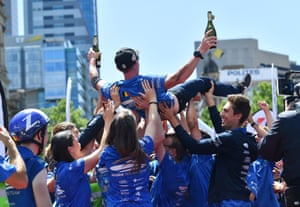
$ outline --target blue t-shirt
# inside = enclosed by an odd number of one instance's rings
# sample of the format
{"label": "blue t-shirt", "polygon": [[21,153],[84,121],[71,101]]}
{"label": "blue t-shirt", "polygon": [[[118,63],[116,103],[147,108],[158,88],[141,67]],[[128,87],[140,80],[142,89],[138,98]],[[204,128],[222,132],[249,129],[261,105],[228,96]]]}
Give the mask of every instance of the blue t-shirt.
{"label": "blue t-shirt", "polygon": [[183,202],[185,198],[190,182],[189,176],[190,156],[185,155],[182,161],[177,163],[167,152],[164,157],[160,164],[160,169],[151,189],[152,203],[154,207],[168,207],[183,206]]}
{"label": "blue t-shirt", "polygon": [[91,207],[91,195],[92,197],[89,181],[87,174],[84,174],[84,168],[85,162],[83,158],[70,162],[61,162],[57,163],[55,170],[56,185],[55,192],[57,206],[80,206]]}
{"label": "blue t-shirt", "polygon": [[[34,196],[33,192],[32,183],[35,177],[38,173],[46,168],[47,168],[47,163],[42,159],[38,156],[34,155],[32,151],[31,150],[27,148],[22,146],[18,146],[19,153],[20,153],[25,163],[27,172],[28,180],[28,184],[27,188],[21,190],[13,188],[12,186],[8,185],[6,187],[6,191],[10,206],[24,206],[25,203],[27,207],[36,207],[35,199]],[[45,181],[45,186],[46,184],[46,179]]]}
{"label": "blue t-shirt", "polygon": [[213,155],[203,155],[193,154],[191,160],[191,164],[189,169],[189,173],[190,183],[188,190],[188,196],[186,200],[185,201],[183,206],[188,207],[194,207],[199,206],[204,207],[208,207],[208,191],[209,183],[212,167],[214,162],[214,158]]}
{"label": "blue t-shirt", "polygon": [[[112,206],[116,207],[120,206],[124,206],[124,202],[126,205],[126,207],[141,206],[148,207],[152,207],[151,203],[150,194],[148,189],[150,169],[149,168],[149,160],[146,160],[138,172],[132,171],[132,168],[134,164],[134,160],[121,160],[122,158],[115,148],[111,146],[107,146],[101,154],[99,159],[98,168],[106,167],[109,172],[105,175],[105,179],[107,179],[108,185],[107,191],[105,195],[107,206]],[[144,136],[140,141],[141,146],[144,152],[149,155],[153,152],[154,148],[154,144],[152,138],[148,136]]]}
{"label": "blue t-shirt", "polygon": [[11,164],[4,159],[4,157],[0,156],[0,182],[2,182],[8,179],[12,174],[16,172],[16,170],[15,166]]}
{"label": "blue t-shirt", "polygon": [[112,83],[106,83],[101,89],[101,91],[104,97],[111,100],[110,91],[111,86],[116,85],[120,87],[120,89],[119,94],[120,92],[121,105],[125,108],[130,109],[136,111],[143,117],[145,116],[144,111],[140,110],[136,108],[133,100],[132,97],[140,96],[140,93],[144,93],[144,91],[142,85],[142,81],[144,80],[148,80],[151,85],[153,81],[157,97],[157,101],[160,102],[165,102],[169,105],[174,103],[174,95],[168,92],[167,91],[165,87],[165,77],[151,76],[143,76],[139,75],[129,80],[122,80]]}
{"label": "blue t-shirt", "polygon": [[96,166],[96,171],[95,176],[96,174],[96,179],[101,190],[102,202],[102,206],[107,206],[106,201],[106,194],[108,190],[109,182],[109,172],[106,166],[99,166],[99,162]]}
{"label": "blue t-shirt", "polygon": [[255,194],[256,198],[256,199],[253,203],[253,207],[262,207],[267,206],[278,207],[280,206],[276,196],[273,189],[273,184],[274,180],[272,171],[274,166],[274,163],[263,159],[264,158],[260,157],[257,160],[252,163],[251,164],[246,178],[248,185],[253,193]]}

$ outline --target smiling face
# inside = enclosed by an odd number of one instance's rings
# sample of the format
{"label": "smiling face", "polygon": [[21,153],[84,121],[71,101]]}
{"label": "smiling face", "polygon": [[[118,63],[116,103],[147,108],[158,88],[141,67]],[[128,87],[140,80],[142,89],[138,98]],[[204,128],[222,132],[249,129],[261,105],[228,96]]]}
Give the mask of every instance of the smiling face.
{"label": "smiling face", "polygon": [[240,127],[240,121],[241,115],[240,113],[234,114],[233,106],[230,102],[226,102],[221,113],[222,125],[224,129],[229,130]]}
{"label": "smiling face", "polygon": [[69,152],[74,159],[78,159],[78,158],[82,157],[81,148],[81,146],[79,142],[78,141],[77,136],[74,136],[74,132],[72,132],[73,136],[72,135],[73,141],[73,142],[72,146],[68,146],[68,148]]}

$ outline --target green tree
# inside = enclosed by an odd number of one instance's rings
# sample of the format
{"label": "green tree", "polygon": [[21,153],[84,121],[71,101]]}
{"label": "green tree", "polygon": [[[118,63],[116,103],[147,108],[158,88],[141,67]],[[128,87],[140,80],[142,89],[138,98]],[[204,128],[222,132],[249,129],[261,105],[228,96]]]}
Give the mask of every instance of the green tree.
{"label": "green tree", "polygon": [[[43,111],[49,116],[50,120],[48,127],[49,134],[51,134],[53,127],[58,123],[64,121],[66,121],[66,99],[62,99],[59,101],[57,101],[57,105],[49,108],[43,108],[42,111]],[[74,123],[78,129],[83,128],[81,127],[86,127],[88,120],[84,118],[83,119],[82,112],[80,109],[74,109],[74,107],[72,103],[70,105],[70,121]]]}
{"label": "green tree", "polygon": [[[270,82],[260,82],[258,85],[253,88],[253,96],[251,108],[251,113],[253,113],[259,110],[259,108],[257,104],[257,102],[263,100],[267,102],[269,105],[271,110],[272,108],[272,87]],[[277,96],[277,111],[278,113],[283,111],[284,110],[283,101],[283,96]]]}

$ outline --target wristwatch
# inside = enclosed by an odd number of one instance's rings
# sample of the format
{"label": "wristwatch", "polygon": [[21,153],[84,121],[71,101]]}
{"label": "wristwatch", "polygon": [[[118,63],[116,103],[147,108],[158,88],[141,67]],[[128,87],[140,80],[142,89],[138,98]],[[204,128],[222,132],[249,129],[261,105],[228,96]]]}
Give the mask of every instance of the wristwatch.
{"label": "wristwatch", "polygon": [[252,122],[251,125],[251,127],[253,127],[257,125],[257,123],[256,122]]}
{"label": "wristwatch", "polygon": [[197,58],[203,59],[203,58],[202,54],[198,51],[194,51],[193,55],[195,56],[193,57],[199,57]]}

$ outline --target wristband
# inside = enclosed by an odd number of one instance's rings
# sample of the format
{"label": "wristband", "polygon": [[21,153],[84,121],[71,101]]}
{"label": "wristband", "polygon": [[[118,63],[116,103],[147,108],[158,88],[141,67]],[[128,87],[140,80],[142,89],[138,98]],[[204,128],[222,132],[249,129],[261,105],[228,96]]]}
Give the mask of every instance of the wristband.
{"label": "wristband", "polygon": [[153,104],[158,104],[158,102],[156,101],[150,101],[148,104],[148,105]]}
{"label": "wristband", "polygon": [[203,59],[204,58],[200,52],[198,51],[194,51],[193,55],[195,56],[193,57],[199,57],[197,58]]}
{"label": "wristband", "polygon": [[92,77],[90,81],[91,81],[92,87],[97,90],[97,83],[101,80],[103,80],[99,77],[94,76],[96,77]]}

